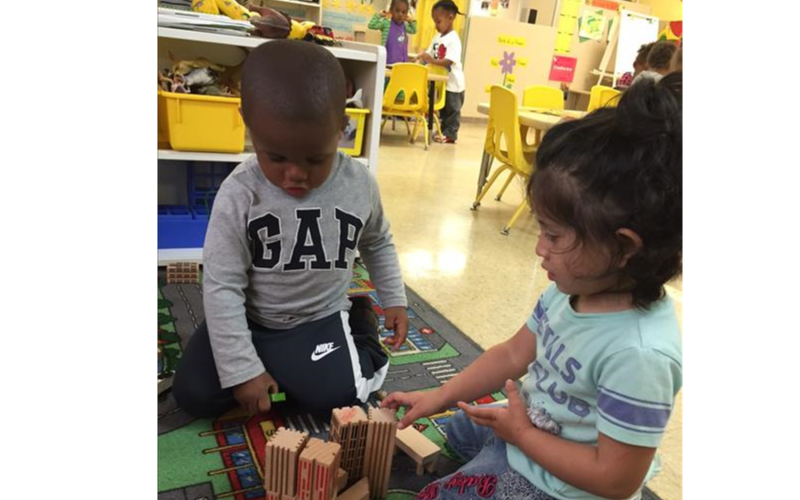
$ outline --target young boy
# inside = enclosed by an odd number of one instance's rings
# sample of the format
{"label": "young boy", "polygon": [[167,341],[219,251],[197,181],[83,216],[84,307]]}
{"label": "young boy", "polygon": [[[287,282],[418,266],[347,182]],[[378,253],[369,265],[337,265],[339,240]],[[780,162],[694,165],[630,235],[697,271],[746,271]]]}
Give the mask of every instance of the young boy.
{"label": "young boy", "polygon": [[617,82],[617,90],[625,90],[631,86],[634,79],[642,72],[648,69],[647,64],[647,59],[650,51],[655,42],[641,45],[637,52],[637,56],[633,64],[634,71],[633,73],[629,72],[624,73]]}
{"label": "young boy", "polygon": [[442,143],[456,144],[458,132],[460,125],[460,110],[464,102],[465,90],[465,82],[463,69],[461,64],[462,50],[462,45],[457,33],[452,29],[456,15],[461,14],[456,4],[451,0],[440,0],[433,6],[432,15],[438,34],[434,37],[428,50],[418,55],[417,59],[429,64],[447,69],[449,74],[446,86],[446,98],[444,107],[440,112],[440,116],[443,136],[438,136],[435,140]]}
{"label": "young boy", "polygon": [[257,156],[240,164],[222,184],[215,199],[204,247],[204,304],[206,320],[191,338],[176,374],[173,389],[177,405],[195,416],[215,416],[239,404],[252,414],[270,410],[270,393],[285,391],[287,399],[308,411],[320,412],[366,400],[383,383],[389,362],[379,343],[377,319],[367,298],[347,299],[356,250],[360,251],[383,303],[386,327],[395,333],[387,343],[399,348],[407,334],[406,298],[395,247],[383,212],[377,182],[364,166],[336,150],[345,120],[345,75],[339,62],[328,50],[314,44],[290,40],[269,41],[254,49],[244,65],[242,84],[242,114],[252,138]]}

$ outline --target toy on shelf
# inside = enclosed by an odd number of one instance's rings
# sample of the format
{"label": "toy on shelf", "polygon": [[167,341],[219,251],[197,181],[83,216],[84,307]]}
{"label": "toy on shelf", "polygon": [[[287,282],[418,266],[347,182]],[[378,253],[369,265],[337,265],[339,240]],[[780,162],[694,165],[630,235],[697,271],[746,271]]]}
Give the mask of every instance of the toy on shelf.
{"label": "toy on shelf", "polygon": [[339,45],[331,28],[320,26],[311,21],[302,21],[294,20],[287,14],[268,7],[262,7],[251,4],[247,7],[260,16],[249,19],[255,28],[254,34],[265,38],[278,39],[287,38],[289,39],[311,41],[324,46],[332,46]]}
{"label": "toy on shelf", "polygon": [[167,264],[166,280],[168,284],[198,284],[200,280],[199,273],[199,268],[197,263],[183,262],[175,262]]}
{"label": "toy on shelf", "polygon": [[235,20],[242,20],[247,21],[259,16],[259,13],[250,10],[239,4],[234,0],[192,0],[191,10],[199,13],[219,15],[224,15]]}

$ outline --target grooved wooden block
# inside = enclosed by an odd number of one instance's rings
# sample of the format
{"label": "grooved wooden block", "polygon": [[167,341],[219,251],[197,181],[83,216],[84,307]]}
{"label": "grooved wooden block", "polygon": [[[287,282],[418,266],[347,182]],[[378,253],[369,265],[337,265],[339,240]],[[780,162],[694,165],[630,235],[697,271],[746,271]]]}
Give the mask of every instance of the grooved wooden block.
{"label": "grooved wooden block", "polygon": [[370,496],[369,482],[367,478],[363,478],[348,489],[339,495],[338,500],[367,500]]}
{"label": "grooved wooden block", "polygon": [[297,478],[297,500],[333,500],[336,493],[336,478],[341,457],[341,446],[337,443],[326,442],[312,437],[300,456]]}
{"label": "grooved wooden block", "polygon": [[396,432],[396,443],[398,448],[408,455],[417,463],[417,467],[416,471],[419,476],[423,473],[423,469],[427,466],[428,470],[432,472],[438,457],[441,451],[439,447],[414,428],[410,426],[402,430]]}
{"label": "grooved wooden block", "polygon": [[337,491],[340,492],[346,487],[348,478],[348,473],[343,469],[339,468],[337,474]]}
{"label": "grooved wooden block", "polygon": [[265,453],[264,486],[269,500],[280,500],[282,495],[284,498],[297,496],[295,489],[296,483],[295,479],[297,472],[297,466],[300,454],[303,450],[309,435],[301,432],[295,431],[281,427],[276,432],[266,444]]}
{"label": "grooved wooden block", "polygon": [[352,484],[363,476],[364,457],[369,421],[362,408],[355,406],[334,409],[332,413],[330,435],[331,441],[340,444],[342,450],[340,467],[347,472],[347,484]]}
{"label": "grooved wooden block", "polygon": [[370,496],[373,500],[387,497],[389,477],[395,445],[395,438],[397,422],[394,411],[388,409],[370,408],[369,413],[369,422],[364,463],[363,475],[368,479]]}

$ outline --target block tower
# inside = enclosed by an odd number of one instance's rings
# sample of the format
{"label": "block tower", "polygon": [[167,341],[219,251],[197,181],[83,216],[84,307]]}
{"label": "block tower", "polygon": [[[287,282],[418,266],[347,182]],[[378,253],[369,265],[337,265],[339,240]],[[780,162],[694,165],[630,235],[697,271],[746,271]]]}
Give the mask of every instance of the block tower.
{"label": "block tower", "polygon": [[332,413],[330,431],[330,440],[341,445],[342,454],[340,467],[346,471],[348,479],[348,487],[363,477],[363,472],[368,426],[368,417],[362,408],[356,406],[333,409]]}
{"label": "block tower", "polygon": [[265,455],[265,480],[266,500],[285,500],[296,497],[296,476],[297,466],[300,454],[310,435],[281,427],[266,444]]}
{"label": "block tower", "polygon": [[338,473],[341,454],[340,444],[323,441],[315,438],[309,439],[309,434],[280,427],[266,445],[265,454],[264,487],[266,491],[266,500],[334,500],[337,489],[336,478]]}
{"label": "block tower", "polygon": [[336,443],[328,442],[312,437],[301,453],[299,459],[299,470],[297,476],[297,493],[296,500],[333,500],[338,489],[336,480],[341,457],[341,446]]}

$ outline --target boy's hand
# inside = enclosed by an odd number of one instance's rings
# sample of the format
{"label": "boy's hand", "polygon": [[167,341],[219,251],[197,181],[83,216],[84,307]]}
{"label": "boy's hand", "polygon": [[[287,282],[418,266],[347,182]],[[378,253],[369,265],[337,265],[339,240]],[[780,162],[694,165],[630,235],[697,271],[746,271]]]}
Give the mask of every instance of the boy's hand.
{"label": "boy's hand", "polygon": [[526,407],[513,381],[507,379],[505,387],[508,398],[508,407],[502,407],[482,408],[459,402],[458,405],[474,423],[491,428],[498,437],[507,443],[514,445],[518,445],[522,437],[533,425],[528,416]]}
{"label": "boy's hand", "polygon": [[388,395],[381,403],[381,408],[387,408],[397,411],[401,406],[406,408],[406,412],[398,424],[398,429],[401,430],[409,426],[416,420],[433,414],[441,411],[444,402],[441,401],[437,390],[423,392],[419,391],[413,392],[394,392]]}
{"label": "boy's hand", "polygon": [[434,60],[432,56],[426,52],[421,52],[417,57],[418,60],[421,60],[427,63],[432,63]]}
{"label": "boy's hand", "polygon": [[234,397],[241,406],[251,415],[268,412],[271,407],[271,403],[269,394],[279,392],[278,384],[270,374],[266,371],[258,376],[233,388]]}
{"label": "boy's hand", "polygon": [[408,330],[408,319],[406,307],[389,307],[384,310],[384,327],[388,330],[393,331],[394,335],[385,340],[386,345],[392,346],[395,351],[402,345],[406,338]]}

